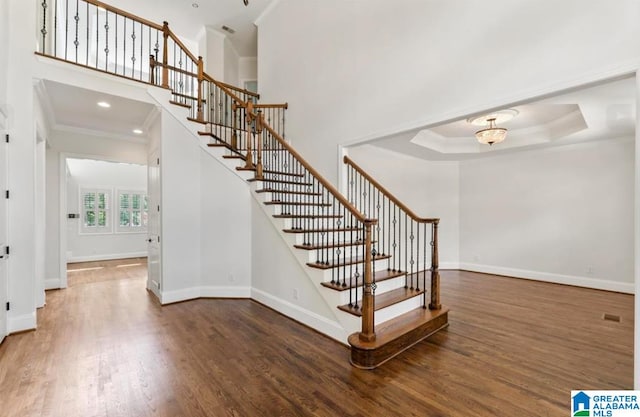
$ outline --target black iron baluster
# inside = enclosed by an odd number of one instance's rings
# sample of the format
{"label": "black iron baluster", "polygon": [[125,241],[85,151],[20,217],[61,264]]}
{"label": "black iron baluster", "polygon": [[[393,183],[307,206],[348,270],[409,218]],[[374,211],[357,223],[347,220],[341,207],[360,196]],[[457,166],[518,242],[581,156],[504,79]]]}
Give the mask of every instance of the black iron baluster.
{"label": "black iron baluster", "polygon": [[68,12],[69,0],[66,0],[66,3],[65,8],[66,6],[65,15],[65,60],[67,60],[68,54],[68,42],[69,22],[69,14]]}
{"label": "black iron baluster", "polygon": [[126,75],[126,64],[127,60],[126,53],[126,43],[127,43],[126,39],[126,35],[127,17],[123,15],[123,37],[122,35],[123,41],[123,55],[122,60],[123,70],[122,75]]}
{"label": "black iron baluster", "polygon": [[[98,54],[99,48],[99,10],[96,6],[95,15],[96,13],[96,38],[95,59],[95,69],[99,68],[98,60],[99,58],[99,52]],[[87,33],[89,33],[89,4],[87,4]],[[89,42],[87,42],[87,47],[89,44]]]}
{"label": "black iron baluster", "polygon": [[75,23],[75,38],[74,42],[75,48],[75,61],[77,64],[78,60],[78,48],[79,44],[78,35],[78,26],[80,18],[78,12],[78,8],[79,4],[78,0],[76,0],[76,13],[74,17]]}
{"label": "black iron baluster", "polygon": [[105,46],[104,50],[105,54],[105,71],[109,70],[108,69],[109,44],[109,11],[107,10],[105,14],[105,26],[104,24],[105,32]]}
{"label": "black iron baluster", "polygon": [[131,37],[132,41],[132,53],[131,57],[132,67],[131,78],[135,78],[135,64],[136,60],[135,53],[135,42],[136,38],[135,25],[135,21],[132,21],[132,33]]}
{"label": "black iron baluster", "polygon": [[42,0],[44,1],[41,3],[43,14],[43,20],[42,27],[40,31],[42,35],[42,44],[41,51],[43,54],[46,53],[46,37],[47,33],[46,26],[46,19],[47,13],[46,13],[48,5],[46,0]]}
{"label": "black iron baluster", "polygon": [[139,80],[143,80],[143,61],[144,53],[143,55],[144,43],[144,28],[142,23],[140,23],[140,48],[139,69]]}
{"label": "black iron baluster", "polygon": [[85,66],[89,66],[89,55],[90,35],[90,23],[89,25],[90,20],[89,13],[90,5],[86,3],[82,3],[85,5],[86,17],[86,30],[85,51]]}
{"label": "black iron baluster", "polygon": [[55,0],[54,5],[54,10],[53,14],[54,18],[54,29],[53,44],[53,48],[54,52],[53,55],[57,57],[57,39],[58,33],[57,29],[58,11],[58,0]]}

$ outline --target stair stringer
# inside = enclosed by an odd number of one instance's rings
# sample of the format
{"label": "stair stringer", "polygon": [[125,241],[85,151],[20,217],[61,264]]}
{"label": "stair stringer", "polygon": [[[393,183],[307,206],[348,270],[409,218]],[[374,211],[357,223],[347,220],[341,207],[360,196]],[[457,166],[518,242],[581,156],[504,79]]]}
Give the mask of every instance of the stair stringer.
{"label": "stair stringer", "polygon": [[253,177],[252,171],[240,171],[236,169],[239,162],[223,158],[225,148],[212,148],[206,145],[211,141],[206,137],[201,136],[197,133],[202,124],[188,120],[189,110],[179,106],[170,104],[171,97],[171,93],[167,90],[156,87],[152,87],[148,89],[148,94],[155,100],[158,105],[168,112],[171,116],[188,130],[198,142],[203,151],[217,160],[222,165],[237,176],[245,181]]}
{"label": "stair stringer", "polygon": [[[347,345],[348,336],[360,329],[360,318],[336,309],[342,300],[340,292],[323,287],[321,283],[331,280],[325,275],[330,272],[312,268],[306,265],[308,261],[308,255],[293,247],[296,238],[282,231],[285,227],[285,221],[274,217],[268,206],[264,205],[259,195],[253,192],[254,201],[253,210],[254,222],[267,220],[270,236],[278,235],[288,254],[287,258],[296,264],[296,270],[304,276],[291,276],[285,277],[287,289],[280,289],[286,291],[293,291],[298,283],[295,279],[306,279],[307,283],[301,287],[314,293],[298,294],[304,297],[315,297],[316,301],[321,301],[324,307],[325,314],[320,321],[312,314],[306,317],[308,310],[293,301],[287,300],[288,294],[276,300],[262,294],[258,284],[252,287],[252,297],[281,312],[285,309],[292,313],[299,313],[292,315],[287,315],[342,343]],[[259,229],[259,225],[254,224],[252,230]],[[256,186],[252,184],[250,188],[254,191]],[[256,253],[261,251],[254,249],[254,258]],[[283,268],[289,269],[288,265],[282,265]],[[259,237],[254,237],[257,245]],[[257,272],[259,268],[253,267],[252,269]],[[327,320],[332,322],[330,326]]]}

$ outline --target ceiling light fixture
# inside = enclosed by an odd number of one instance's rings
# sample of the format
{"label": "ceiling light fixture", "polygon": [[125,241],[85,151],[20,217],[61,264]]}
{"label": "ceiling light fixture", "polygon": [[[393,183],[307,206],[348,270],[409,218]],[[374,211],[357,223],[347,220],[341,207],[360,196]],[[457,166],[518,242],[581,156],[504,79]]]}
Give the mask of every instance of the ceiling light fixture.
{"label": "ceiling light fixture", "polygon": [[133,133],[139,135],[143,134],[143,131],[140,129],[133,129]]}
{"label": "ceiling light fixture", "polygon": [[102,101],[101,101],[97,103],[98,106],[104,108],[110,108],[111,106],[108,102]]}
{"label": "ceiling light fixture", "polygon": [[192,2],[192,7],[194,8],[198,8],[199,6],[199,4],[195,2],[193,4]]}
{"label": "ceiling light fixture", "polygon": [[488,124],[488,127],[480,130],[475,133],[476,138],[480,143],[485,144],[493,145],[495,143],[499,143],[505,140],[507,133],[507,129],[503,128],[498,128],[496,125],[496,117],[491,117],[485,120]]}

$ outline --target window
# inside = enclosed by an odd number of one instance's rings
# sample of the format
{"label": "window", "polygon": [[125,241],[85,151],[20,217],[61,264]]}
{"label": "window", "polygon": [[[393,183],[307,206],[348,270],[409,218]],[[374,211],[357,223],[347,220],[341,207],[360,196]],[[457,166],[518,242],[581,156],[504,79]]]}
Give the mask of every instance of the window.
{"label": "window", "polygon": [[120,191],[118,194],[118,232],[146,232],[148,215],[148,199],[146,194],[141,191]]}
{"label": "window", "polygon": [[110,208],[111,190],[82,189],[81,192],[81,210],[82,216],[81,233],[111,233]]}

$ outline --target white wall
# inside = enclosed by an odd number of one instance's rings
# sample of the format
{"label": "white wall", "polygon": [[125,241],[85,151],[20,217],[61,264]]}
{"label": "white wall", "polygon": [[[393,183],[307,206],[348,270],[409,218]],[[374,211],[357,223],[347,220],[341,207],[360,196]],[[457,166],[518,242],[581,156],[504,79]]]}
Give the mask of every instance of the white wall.
{"label": "white wall", "polygon": [[[6,111],[7,89],[8,65],[9,54],[5,53],[0,54],[0,125],[1,127],[4,117],[4,112]],[[8,45],[9,41],[9,3],[6,1],[0,1],[0,45]]]}
{"label": "white wall", "polygon": [[45,174],[46,187],[45,205],[46,209],[45,226],[45,289],[59,288],[60,284],[60,251],[59,247],[60,243],[60,169],[59,162],[60,160],[59,153],[49,148],[46,149]]}
{"label": "white wall", "polygon": [[72,131],[65,131],[55,130],[50,133],[49,141],[51,146],[55,151],[72,155],[78,155],[96,159],[101,159],[134,164],[146,165],[147,159],[147,145],[144,143],[132,142],[109,138],[108,136],[98,136],[85,134]]}
{"label": "white wall", "polygon": [[239,56],[229,39],[225,37],[224,46],[224,82],[235,86],[239,86],[239,73],[240,69]]}
{"label": "white wall", "polygon": [[258,74],[257,57],[241,57],[239,60],[239,86],[244,88],[244,85],[240,85],[246,81],[257,80]]}
{"label": "white wall", "polygon": [[419,216],[440,218],[439,233],[440,268],[457,268],[459,257],[459,199],[460,191],[459,162],[453,161],[427,161],[368,145],[348,147],[348,156]]}
{"label": "white wall", "polygon": [[248,184],[234,172],[212,157],[194,133],[197,128],[192,125],[186,126],[186,116],[181,109],[170,108],[162,110],[161,121],[161,171],[162,195],[161,202],[162,224],[161,248],[162,252],[162,283],[161,300],[163,304],[199,297],[249,297],[251,279],[250,244],[251,238],[250,197]]}
{"label": "white wall", "polygon": [[633,250],[634,188],[634,142],[629,138],[586,143],[460,162],[460,256],[461,268],[499,274],[524,277],[618,291],[633,292],[634,272]]}
{"label": "white wall", "polygon": [[79,191],[84,188],[91,188],[107,189],[111,191],[110,220],[112,227],[110,233],[102,234],[82,233],[81,228],[82,218],[67,219],[67,262],[78,262],[146,256],[147,249],[146,230],[136,233],[122,233],[117,231],[118,214],[117,210],[118,204],[117,194],[119,190],[147,192],[147,165],[140,165],[117,163],[85,159],[66,159],[69,167],[69,176],[67,180],[67,212],[82,215],[80,196]]}
{"label": "white wall", "polygon": [[11,18],[8,23],[9,41],[3,44],[3,51],[9,63],[7,74],[8,131],[12,138],[9,150],[9,188],[12,192],[12,197],[9,202],[9,219],[8,236],[12,254],[8,262],[8,300],[12,303],[8,317],[9,333],[36,327],[35,298],[35,266],[33,260],[35,249],[35,230],[34,226],[35,206],[35,134],[33,96],[32,91],[33,51],[36,31],[35,24],[36,2],[17,0],[8,0],[3,3],[9,8],[4,10]]}
{"label": "white wall", "polygon": [[639,1],[625,0],[616,2],[571,0],[560,2],[545,0],[470,2],[458,0],[444,2],[401,0],[392,2],[385,0],[349,1],[281,0],[259,23],[258,55],[260,88],[263,101],[288,103],[287,134],[301,154],[331,180],[335,181],[337,173],[336,145],[364,138],[373,138],[430,123],[435,123],[488,109],[600,78],[604,72],[618,69],[635,70],[640,53]]}

